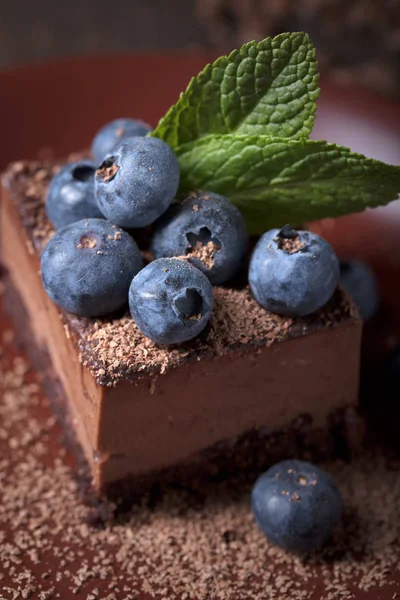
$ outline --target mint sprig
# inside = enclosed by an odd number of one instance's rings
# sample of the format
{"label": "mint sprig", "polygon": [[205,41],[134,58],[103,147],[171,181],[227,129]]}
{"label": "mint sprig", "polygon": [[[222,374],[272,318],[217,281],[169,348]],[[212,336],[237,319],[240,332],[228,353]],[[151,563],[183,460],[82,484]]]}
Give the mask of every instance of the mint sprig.
{"label": "mint sprig", "polygon": [[397,198],[400,191],[400,167],[387,165],[337,145],[307,139],[314,121],[315,103],[319,91],[315,49],[305,33],[290,33],[248,44],[209,65],[196,77],[191,80],[187,89],[161,120],[152,134],[166,141],[175,151],[179,159],[181,171],[181,193],[199,189],[218,192],[226,196],[239,207],[245,217],[249,232],[257,236],[272,227],[277,227],[289,222],[293,225],[327,217],[334,217],[385,204]]}
{"label": "mint sprig", "polygon": [[400,189],[400,168],[352,152],[347,148],[321,141],[301,140],[271,139],[267,136],[235,136],[227,134],[210,136],[182,146],[177,150],[182,172],[181,188],[186,192],[197,188],[214,191],[227,196],[236,204],[245,217],[250,234],[257,234],[269,228],[283,225],[288,222],[298,225],[306,221],[360,211],[369,206],[386,203],[394,199]]}
{"label": "mint sprig", "polygon": [[272,39],[268,38],[258,43],[253,41],[232,52],[228,57],[223,56],[205,67],[198,76],[193,78],[177,102],[160,121],[152,135],[161,138],[174,148],[180,145],[212,133],[260,134],[294,138],[307,137],[314,123],[315,103],[319,93],[316,50],[306,33],[284,33]]}

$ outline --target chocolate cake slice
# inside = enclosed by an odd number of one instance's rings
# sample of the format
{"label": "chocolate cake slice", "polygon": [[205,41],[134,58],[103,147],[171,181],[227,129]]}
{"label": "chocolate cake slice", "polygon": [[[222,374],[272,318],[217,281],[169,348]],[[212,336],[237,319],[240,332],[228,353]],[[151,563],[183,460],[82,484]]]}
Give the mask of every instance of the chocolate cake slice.
{"label": "chocolate cake slice", "polygon": [[253,298],[248,289],[215,288],[213,314],[205,331],[197,338],[179,346],[161,347],[143,336],[128,313],[97,319],[78,318],[59,309],[46,295],[40,279],[40,255],[53,230],[45,215],[44,204],[48,182],[58,166],[33,162],[19,162],[10,166],[3,178],[1,210],[1,255],[10,276],[11,285],[16,288],[25,306],[37,346],[48,351],[54,370],[64,389],[71,426],[83,449],[91,470],[95,489],[104,489],[117,481],[133,478],[195,459],[200,453],[226,440],[231,440],[246,432],[263,427],[273,431],[289,425],[300,415],[309,415],[315,428],[325,427],[329,416],[344,407],[355,404],[357,399],[360,346],[362,325],[354,306],[341,290],[337,290],[330,302],[312,316],[301,318],[284,318],[265,311]]}

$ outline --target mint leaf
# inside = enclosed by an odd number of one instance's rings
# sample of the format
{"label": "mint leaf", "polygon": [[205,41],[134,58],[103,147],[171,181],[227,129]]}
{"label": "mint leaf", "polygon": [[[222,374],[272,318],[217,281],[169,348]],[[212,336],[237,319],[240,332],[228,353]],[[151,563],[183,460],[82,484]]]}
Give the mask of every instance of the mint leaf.
{"label": "mint leaf", "polygon": [[208,190],[224,194],[236,204],[244,215],[250,234],[260,234],[267,229],[289,223],[296,225],[313,220],[328,217],[334,217],[387,203],[395,199],[400,192],[400,167],[388,165],[355,153],[344,147],[320,141],[302,140],[272,139],[267,136],[237,136],[228,134],[209,136],[182,146],[176,150],[181,166],[181,187],[184,192],[196,189]]}
{"label": "mint leaf", "polygon": [[212,64],[207,65],[197,77],[193,78],[176,104],[170,108],[151,135],[163,139],[174,149],[183,144],[209,134],[219,133],[254,134],[292,138],[307,137],[313,126],[316,107],[315,102],[319,94],[317,65],[315,48],[306,33],[284,33],[274,38],[267,38],[259,43],[249,42],[229,55],[220,57]]}

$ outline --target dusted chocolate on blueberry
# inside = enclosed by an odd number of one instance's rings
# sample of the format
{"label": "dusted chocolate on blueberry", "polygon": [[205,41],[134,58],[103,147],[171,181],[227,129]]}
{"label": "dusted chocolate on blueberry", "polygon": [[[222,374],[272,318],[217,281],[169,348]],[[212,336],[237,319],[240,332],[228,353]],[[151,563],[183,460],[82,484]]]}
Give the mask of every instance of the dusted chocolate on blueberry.
{"label": "dusted chocolate on blueberry", "polygon": [[59,172],[55,174],[50,183],[46,201],[46,212],[49,219],[56,229],[85,218],[99,218],[104,217],[97,205],[94,192],[94,184],[95,166],[91,161],[85,160],[66,164]]}
{"label": "dusted chocolate on blueberry", "polygon": [[365,321],[370,320],[378,311],[380,300],[380,296],[378,284],[374,274],[370,268],[365,264],[357,260],[346,261],[340,260],[340,266],[341,284],[345,290],[353,300],[359,310],[361,318]]}
{"label": "dusted chocolate on blueberry", "polygon": [[195,267],[183,260],[171,258],[162,258],[153,261],[148,265],[133,279],[129,292],[129,303],[132,316],[141,332],[155,342],[161,344],[174,344],[183,342],[195,337],[204,329],[210,317],[213,303],[213,293],[211,284],[205,275]]}
{"label": "dusted chocolate on blueberry", "polygon": [[172,206],[162,218],[157,223],[152,242],[152,251],[157,258],[162,257],[187,256],[189,261],[205,273],[213,285],[220,284],[230,279],[238,271],[247,248],[248,238],[244,220],[238,209],[223,196],[210,192],[201,191],[191,194],[182,203]]}
{"label": "dusted chocolate on blueberry", "polygon": [[127,304],[129,288],[132,278],[142,267],[141,254],[133,238],[127,233],[103,219],[82,220],[58,230],[46,246],[41,259],[41,273],[45,291],[54,302],[66,310],[79,316],[92,317],[104,316],[117,310]]}
{"label": "dusted chocolate on blueberry", "polygon": [[252,293],[261,306],[274,313],[286,316],[303,316],[311,314],[323,306],[332,296],[339,282],[340,276],[339,262],[333,249],[328,242],[319,236],[309,231],[296,231],[286,226],[280,230],[274,229],[266,232],[257,243],[250,261],[249,276],[249,282]]}
{"label": "dusted chocolate on blueberry", "polygon": [[255,484],[252,493],[252,508],[257,525],[271,542],[289,551],[296,552],[307,552],[321,547],[331,536],[340,519],[342,511],[342,502],[340,493],[336,485],[330,476],[319,468],[307,462],[292,460],[286,460],[272,467],[261,476]]}
{"label": "dusted chocolate on blueberry", "polygon": [[172,149],[160,139],[148,137],[134,137],[119,143],[104,159],[96,173],[95,182],[95,192],[98,205],[103,214],[113,223],[126,228],[139,228],[144,227],[152,223],[165,212],[172,202],[178,189],[180,174],[178,161]]}
{"label": "dusted chocolate on blueberry", "polygon": [[96,135],[92,143],[91,151],[97,164],[101,163],[106,154],[112,150],[117,143],[130,137],[145,136],[151,131],[151,126],[140,120],[129,118],[119,118],[108,123],[101,128]]}

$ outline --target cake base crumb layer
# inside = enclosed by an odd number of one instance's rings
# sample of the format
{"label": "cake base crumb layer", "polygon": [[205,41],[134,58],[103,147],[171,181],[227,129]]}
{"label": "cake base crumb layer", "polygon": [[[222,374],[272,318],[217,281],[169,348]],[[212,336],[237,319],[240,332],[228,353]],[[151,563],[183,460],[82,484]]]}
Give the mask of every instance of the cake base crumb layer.
{"label": "cake base crumb layer", "polygon": [[257,600],[273,598],[292,600],[392,600],[400,593],[400,521],[397,514],[400,501],[400,469],[398,439],[396,447],[383,449],[374,438],[369,439],[364,454],[356,452],[350,461],[332,457],[322,462],[316,450],[293,443],[286,448],[299,458],[317,460],[336,480],[343,494],[345,509],[343,521],[334,538],[324,550],[300,559],[271,546],[255,526],[249,504],[251,486],[260,472],[261,464],[243,454],[243,464],[236,472],[222,473],[207,484],[169,485],[157,487],[125,513],[121,513],[113,503],[93,498],[84,505],[76,478],[77,466],[72,456],[59,444],[60,430],[42,393],[39,379],[30,367],[29,361],[15,348],[13,326],[2,318],[0,313],[0,477],[0,597],[5,600],[28,597],[36,600],[82,598],[86,600],[183,600]]}

